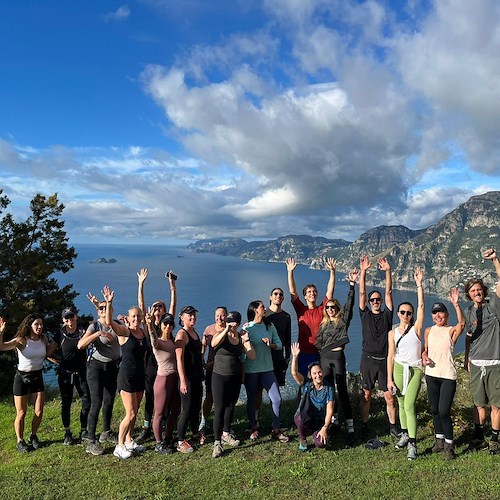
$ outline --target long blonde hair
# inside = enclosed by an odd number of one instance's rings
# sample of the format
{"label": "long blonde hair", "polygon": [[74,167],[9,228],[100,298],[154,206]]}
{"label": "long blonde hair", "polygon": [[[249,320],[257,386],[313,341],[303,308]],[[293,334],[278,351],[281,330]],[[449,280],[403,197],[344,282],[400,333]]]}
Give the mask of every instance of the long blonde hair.
{"label": "long blonde hair", "polygon": [[323,309],[323,317],[320,326],[326,326],[329,322],[330,324],[330,317],[327,312],[326,310],[326,306],[331,303],[336,306],[336,312],[334,316],[333,315],[333,320],[336,324],[338,322],[340,318],[341,306],[339,302],[336,298],[333,298],[328,300]]}

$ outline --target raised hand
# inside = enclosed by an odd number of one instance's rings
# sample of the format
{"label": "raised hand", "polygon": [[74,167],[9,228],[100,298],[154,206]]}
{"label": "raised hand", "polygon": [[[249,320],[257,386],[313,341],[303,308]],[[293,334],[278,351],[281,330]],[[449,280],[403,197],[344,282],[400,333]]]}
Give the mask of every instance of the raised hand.
{"label": "raised hand", "polygon": [[496,253],[494,249],[492,248],[488,249],[483,253],[483,258],[488,260],[492,260],[496,258]]}
{"label": "raised hand", "polygon": [[108,285],[106,285],[103,287],[102,294],[103,296],[107,303],[108,302],[112,302],[114,297],[114,291],[111,290]]}
{"label": "raised hand", "polygon": [[93,294],[90,292],[89,291],[86,295],[86,298],[96,307],[98,307],[99,301],[97,297]]}
{"label": "raised hand", "polygon": [[459,291],[457,287],[453,287],[450,291],[449,299],[451,303],[455,305],[458,304],[459,300]]}
{"label": "raised hand", "polygon": [[390,265],[389,261],[385,258],[379,258],[378,261],[378,265],[380,270],[385,271],[390,270]]}
{"label": "raised hand", "polygon": [[359,271],[357,268],[353,268],[355,269],[350,270],[348,274],[348,281],[351,282],[356,283],[358,279],[359,275]]}
{"label": "raised hand", "polygon": [[360,269],[361,271],[365,271],[369,269],[371,267],[371,263],[368,256],[367,255],[363,255],[360,259]]}
{"label": "raised hand", "polygon": [[148,270],[145,268],[140,268],[142,269],[138,272],[137,273],[138,280],[140,284],[144,283],[146,279],[148,274]]}
{"label": "raised hand", "polygon": [[420,266],[416,268],[414,274],[414,279],[416,283],[417,286],[421,286],[423,281],[423,270]]}
{"label": "raised hand", "polygon": [[326,265],[327,269],[331,271],[335,271],[336,269],[336,262],[334,258],[330,257],[328,257],[326,261]]}
{"label": "raised hand", "polygon": [[291,350],[292,356],[297,356],[300,354],[300,350],[299,343],[297,342],[291,344]]}
{"label": "raised hand", "polygon": [[287,267],[287,271],[289,272],[294,271],[297,265],[294,259],[292,258],[287,258],[285,262]]}

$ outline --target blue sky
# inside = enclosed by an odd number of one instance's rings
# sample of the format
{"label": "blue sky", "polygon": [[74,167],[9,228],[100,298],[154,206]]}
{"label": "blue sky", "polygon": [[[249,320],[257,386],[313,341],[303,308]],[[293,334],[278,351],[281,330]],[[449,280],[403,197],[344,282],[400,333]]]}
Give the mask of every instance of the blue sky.
{"label": "blue sky", "polygon": [[18,217],[26,216],[30,199],[38,192],[48,195],[56,192],[66,206],[64,217],[71,242],[183,242],[209,237],[273,238],[288,234],[307,234],[353,240],[369,228],[384,224],[403,224],[413,229],[426,227],[475,194],[500,189],[498,121],[500,114],[500,5],[493,0],[392,1],[312,0],[226,0],[200,1],[137,0],[128,2],[80,0],[0,2],[0,186],[12,202],[10,209]]}

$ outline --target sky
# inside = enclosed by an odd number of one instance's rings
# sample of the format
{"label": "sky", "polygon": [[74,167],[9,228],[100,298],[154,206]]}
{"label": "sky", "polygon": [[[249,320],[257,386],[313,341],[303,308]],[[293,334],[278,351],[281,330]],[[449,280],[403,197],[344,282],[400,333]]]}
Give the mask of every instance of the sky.
{"label": "sky", "polygon": [[251,240],[298,234],[353,240],[374,226],[402,224],[414,230],[427,227],[474,195],[500,190],[500,57],[500,4],[497,0],[381,1],[341,0],[87,0],[0,1],[0,188],[11,201],[9,208],[16,218],[26,218],[33,195],[58,193],[70,243],[184,243],[206,238],[239,237]]}

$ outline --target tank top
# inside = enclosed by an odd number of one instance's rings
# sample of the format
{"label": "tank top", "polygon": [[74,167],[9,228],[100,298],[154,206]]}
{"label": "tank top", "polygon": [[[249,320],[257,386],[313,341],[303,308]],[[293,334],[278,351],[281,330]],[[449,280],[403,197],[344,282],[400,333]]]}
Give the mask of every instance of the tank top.
{"label": "tank top", "polygon": [[220,344],[215,349],[214,365],[213,372],[223,376],[241,375],[242,371],[242,364],[241,357],[243,350],[243,346],[241,341],[237,344],[233,344],[226,336]]}
{"label": "tank top", "polygon": [[121,347],[122,360],[120,364],[120,371],[122,375],[128,378],[145,378],[145,371],[144,358],[146,350],[146,338],[138,339],[130,332],[128,339]]}
{"label": "tank top", "polygon": [[395,357],[395,361],[401,364],[406,364],[413,367],[417,366],[421,367],[421,342],[416,333],[414,326],[413,325],[405,335],[400,334],[398,327],[394,328],[394,343],[397,345]]}
{"label": "tank top", "polygon": [[26,346],[23,350],[17,349],[18,355],[18,370],[24,372],[31,372],[41,370],[46,356],[46,344],[41,337],[37,342],[29,338],[26,338]]}
{"label": "tank top", "polygon": [[449,331],[454,327],[449,326],[441,327],[435,325],[430,328],[428,336],[428,357],[434,363],[425,367],[425,374],[434,377],[455,380],[457,379],[457,373],[453,358],[454,345]]}
{"label": "tank top", "polygon": [[177,372],[176,358],[175,353],[175,345],[173,339],[166,340],[158,339],[158,343],[162,345],[162,349],[157,349],[153,347],[153,352],[157,362],[158,368],[157,375],[166,376]]}
{"label": "tank top", "polygon": [[203,369],[201,353],[202,348],[202,344],[196,332],[194,331],[196,338],[192,338],[185,329],[188,341],[184,349],[184,370],[186,378],[192,381],[201,381],[203,377]]}

